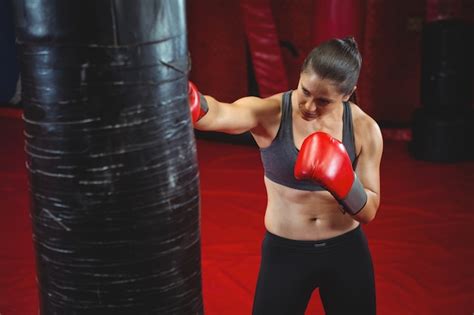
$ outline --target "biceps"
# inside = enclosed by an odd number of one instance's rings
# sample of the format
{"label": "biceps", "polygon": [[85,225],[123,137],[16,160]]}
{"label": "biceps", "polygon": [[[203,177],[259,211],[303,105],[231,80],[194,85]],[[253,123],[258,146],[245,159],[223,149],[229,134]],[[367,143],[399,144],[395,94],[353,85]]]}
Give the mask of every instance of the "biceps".
{"label": "biceps", "polygon": [[380,192],[380,182],[379,178],[378,173],[374,172],[364,172],[366,173],[360,176],[359,177],[359,178],[365,189],[369,190],[374,193],[378,195]]}
{"label": "biceps", "polygon": [[249,108],[235,104],[222,104],[219,109],[219,114],[216,118],[215,127],[216,125],[216,130],[229,133],[236,134],[242,133],[248,131],[256,126],[258,123],[256,116]]}
{"label": "biceps", "polygon": [[379,172],[380,167],[379,162],[372,160],[367,160],[361,159],[357,166],[356,172],[359,179],[363,185],[365,189],[367,189],[379,195],[380,189],[380,170]]}
{"label": "biceps", "polygon": [[370,130],[372,137],[368,138],[366,142],[363,144],[357,167],[357,174],[364,187],[378,195],[380,192],[380,166],[383,148],[383,143],[380,130],[376,124],[373,124]]}

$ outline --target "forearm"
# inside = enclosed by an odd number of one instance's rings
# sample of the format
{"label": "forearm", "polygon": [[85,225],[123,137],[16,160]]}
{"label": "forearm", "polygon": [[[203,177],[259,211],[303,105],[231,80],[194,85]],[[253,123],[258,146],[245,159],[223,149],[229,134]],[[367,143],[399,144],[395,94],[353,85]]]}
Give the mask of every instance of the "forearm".
{"label": "forearm", "polygon": [[368,223],[374,219],[376,215],[379,205],[380,198],[379,195],[372,191],[368,189],[364,189],[367,195],[367,201],[364,207],[356,214],[352,216],[354,219],[360,222],[365,224]]}
{"label": "forearm", "polygon": [[223,106],[230,105],[228,104],[222,103],[218,101],[214,98],[206,95],[204,97],[207,103],[208,111],[205,116],[204,116],[198,121],[194,124],[194,128],[203,131],[219,131],[219,124],[217,124],[219,116],[220,116],[220,112]]}
{"label": "forearm", "polygon": [[194,126],[196,129],[204,131],[215,131],[233,134],[239,134],[250,130],[256,126],[258,122],[257,118],[252,109],[252,102],[259,102],[262,100],[251,97],[246,97],[238,100],[233,103],[227,103],[221,102],[210,96],[205,95],[205,99],[208,107],[208,113],[200,119]]}

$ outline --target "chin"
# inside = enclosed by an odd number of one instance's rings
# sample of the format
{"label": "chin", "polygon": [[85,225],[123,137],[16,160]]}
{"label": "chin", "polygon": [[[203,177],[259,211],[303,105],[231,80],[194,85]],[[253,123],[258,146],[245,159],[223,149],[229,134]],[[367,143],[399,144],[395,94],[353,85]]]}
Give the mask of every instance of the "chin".
{"label": "chin", "polygon": [[313,120],[318,117],[318,114],[314,112],[309,112],[305,110],[300,105],[300,108],[299,106],[300,114],[303,120],[309,121]]}

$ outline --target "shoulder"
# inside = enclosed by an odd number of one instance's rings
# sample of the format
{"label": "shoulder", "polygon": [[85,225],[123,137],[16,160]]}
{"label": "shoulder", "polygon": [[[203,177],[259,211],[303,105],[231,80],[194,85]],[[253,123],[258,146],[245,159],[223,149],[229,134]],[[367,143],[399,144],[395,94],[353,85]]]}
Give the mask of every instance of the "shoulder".
{"label": "shoulder", "polygon": [[373,131],[377,133],[380,133],[380,129],[376,121],[362,110],[359,106],[353,103],[350,103],[353,118],[353,122],[355,126],[355,128],[363,132],[364,133],[368,132]]}
{"label": "shoulder", "polygon": [[281,109],[282,104],[283,96],[284,93],[279,93],[262,99],[263,103],[264,101],[265,106],[274,111],[276,110],[280,111]]}
{"label": "shoulder", "polygon": [[381,131],[379,126],[375,120],[367,114],[357,105],[353,103],[350,103],[353,119],[354,130],[356,142],[358,142],[361,148],[361,153],[368,150],[370,151],[374,151],[382,150],[383,142]]}
{"label": "shoulder", "polygon": [[251,130],[253,136],[260,148],[261,147],[265,147],[270,145],[277,133],[280,123],[281,119],[282,107],[282,98],[284,93],[279,93],[268,97],[259,99],[255,104],[254,110],[257,115],[258,119],[258,125]]}
{"label": "shoulder", "polygon": [[269,114],[273,113],[275,114],[279,113],[281,109],[282,97],[283,93],[279,93],[269,97],[263,98],[253,96],[249,96],[241,98],[233,102],[233,106],[236,106],[248,109],[254,113],[259,115],[264,114]]}
{"label": "shoulder", "polygon": [[248,106],[256,106],[254,107],[263,106],[269,106],[278,104],[282,102],[282,99],[283,93],[279,93],[265,98],[263,98],[255,96],[247,96],[239,99],[234,102],[233,103],[233,104],[240,105],[244,104]]}

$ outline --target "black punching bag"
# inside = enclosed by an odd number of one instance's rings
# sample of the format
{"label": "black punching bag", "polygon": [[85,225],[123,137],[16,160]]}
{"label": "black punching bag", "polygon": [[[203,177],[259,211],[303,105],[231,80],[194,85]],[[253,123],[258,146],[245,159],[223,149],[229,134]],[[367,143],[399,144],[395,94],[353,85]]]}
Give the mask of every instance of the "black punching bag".
{"label": "black punching bag", "polygon": [[471,22],[454,20],[440,20],[428,23],[424,27],[422,37],[422,48],[421,95],[422,107],[415,112],[413,122],[413,140],[410,145],[412,152],[417,159],[439,162],[453,162],[472,159],[474,143],[474,116],[472,108],[473,66],[473,31]]}
{"label": "black punching bag", "polygon": [[194,139],[187,101],[187,73],[188,65],[184,0],[14,0],[14,4],[23,93],[27,162],[29,177],[33,234],[36,255],[41,314],[199,314],[203,312],[201,292],[198,172]]}
{"label": "black punching bag", "polygon": [[444,112],[450,112],[454,110],[465,110],[472,105],[472,95],[473,47],[474,35],[471,27],[467,21],[454,20],[440,20],[428,23],[424,25],[422,36],[421,87],[421,101],[424,106],[431,111]]}

